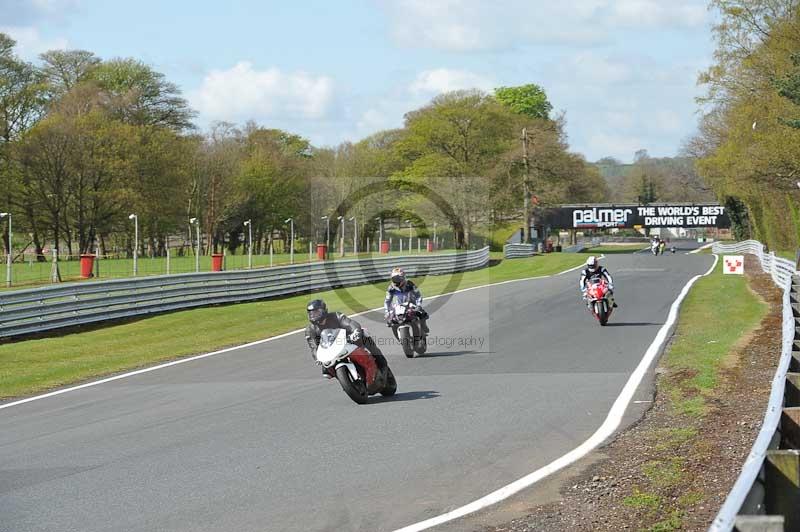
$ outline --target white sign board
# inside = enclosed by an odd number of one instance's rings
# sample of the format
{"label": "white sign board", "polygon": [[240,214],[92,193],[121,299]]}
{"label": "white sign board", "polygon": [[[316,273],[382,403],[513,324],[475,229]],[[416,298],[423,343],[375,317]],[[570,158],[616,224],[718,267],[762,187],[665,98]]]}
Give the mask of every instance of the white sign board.
{"label": "white sign board", "polygon": [[744,275],[744,255],[728,255],[723,257],[723,274],[733,274]]}

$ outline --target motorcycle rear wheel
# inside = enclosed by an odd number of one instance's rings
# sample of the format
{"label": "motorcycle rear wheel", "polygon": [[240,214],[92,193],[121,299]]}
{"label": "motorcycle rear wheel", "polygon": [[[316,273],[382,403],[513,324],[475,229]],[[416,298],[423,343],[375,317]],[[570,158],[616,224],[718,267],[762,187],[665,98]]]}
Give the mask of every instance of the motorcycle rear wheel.
{"label": "motorcycle rear wheel", "polygon": [[342,366],[336,369],[336,377],[345,392],[352,400],[358,404],[366,404],[368,400],[368,396],[365,384],[362,380],[353,381],[347,366]]}
{"label": "motorcycle rear wheel", "polygon": [[397,389],[397,383],[394,375],[390,368],[387,367],[387,382],[383,389],[380,391],[381,395],[386,397],[391,396],[395,394]]}
{"label": "motorcycle rear wheel", "polygon": [[416,344],[414,350],[420,355],[424,355],[427,350],[427,339],[426,335],[423,335],[420,340]]}

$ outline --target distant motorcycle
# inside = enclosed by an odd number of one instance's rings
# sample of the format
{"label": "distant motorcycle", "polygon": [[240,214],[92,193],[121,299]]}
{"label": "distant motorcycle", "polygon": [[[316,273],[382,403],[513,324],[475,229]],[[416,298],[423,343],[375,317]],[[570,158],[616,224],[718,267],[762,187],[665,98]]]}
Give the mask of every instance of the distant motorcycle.
{"label": "distant motorcycle", "polygon": [[587,282],[587,288],[586,297],[588,309],[599,322],[601,326],[605,326],[613,310],[608,298],[609,294],[609,289],[608,282],[602,278],[597,279],[592,279]]}
{"label": "distant motorcycle", "polygon": [[406,357],[411,358],[424,354],[427,349],[427,335],[423,330],[418,313],[419,309],[416,305],[409,301],[408,297],[404,295],[397,295],[395,301],[391,308],[387,322],[392,328],[395,336],[400,342],[404,353]]}
{"label": "distant motorcycle", "polygon": [[321,363],[326,372],[337,379],[345,392],[353,401],[359,404],[367,404],[369,395],[373,395],[379,393],[384,396],[390,396],[395,394],[397,387],[397,382],[391,370],[387,365],[384,371],[380,370],[373,355],[365,348],[348,341],[347,334],[344,329],[325,329],[321,333],[319,346],[316,353],[317,361]]}

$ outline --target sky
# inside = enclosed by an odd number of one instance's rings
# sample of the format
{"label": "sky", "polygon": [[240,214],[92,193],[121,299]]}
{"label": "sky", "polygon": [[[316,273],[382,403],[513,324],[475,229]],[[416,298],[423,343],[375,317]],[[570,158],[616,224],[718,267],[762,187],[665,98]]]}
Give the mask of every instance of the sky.
{"label": "sky", "polygon": [[404,113],[424,105],[441,92],[475,87],[489,92],[496,87],[536,83],[544,88],[556,112],[565,112],[571,149],[593,161],[609,155],[630,163],[636,150],[645,149],[653,156],[674,156],[696,128],[698,117],[695,98],[703,93],[696,83],[698,73],[710,65],[714,48],[709,29],[713,18],[705,0],[493,0],[306,0],[302,2],[233,0],[218,2],[175,0],[0,0],[0,29],[18,41],[17,54],[34,63],[39,53],[51,49],[86,49],[105,59],[130,56],[144,61],[178,85],[198,115],[196,122],[202,129],[218,119],[240,124],[249,121],[303,135],[318,147],[359,140],[381,129],[402,127]]}

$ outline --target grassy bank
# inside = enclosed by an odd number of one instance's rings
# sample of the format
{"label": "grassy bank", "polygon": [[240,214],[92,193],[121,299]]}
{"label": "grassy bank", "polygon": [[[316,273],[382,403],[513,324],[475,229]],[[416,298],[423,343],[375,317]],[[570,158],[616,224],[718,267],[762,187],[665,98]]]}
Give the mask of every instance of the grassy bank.
{"label": "grassy bank", "polygon": [[623,502],[630,509],[644,515],[650,515],[655,523],[647,529],[665,531],[683,529],[688,512],[703,498],[701,493],[680,488],[691,482],[691,465],[708,459],[708,444],[702,436],[709,422],[706,416],[711,412],[714,400],[723,396],[721,374],[735,362],[731,355],[745,344],[767,313],[768,307],[760,297],[750,290],[745,276],[723,275],[720,263],[713,273],[697,281],[682,305],[674,339],[660,363],[665,372],[658,382],[658,393],[664,397],[668,422],[662,420],[660,428],[650,430],[644,435],[652,449],[652,457],[642,465],[636,475],[645,481],[632,488]]}
{"label": "grassy bank", "polygon": [[[305,323],[305,306],[310,294],[282,299],[183,311],[56,337],[29,340],[0,345],[0,398],[21,396],[111,373],[257,340],[302,327]],[[583,263],[586,254],[552,254],[545,256],[508,260],[481,270],[454,275],[432,276],[417,280],[425,295],[429,296],[500,281],[556,273]],[[386,282],[318,293],[314,297],[323,297],[330,307],[348,313],[359,312],[382,305]]]}

